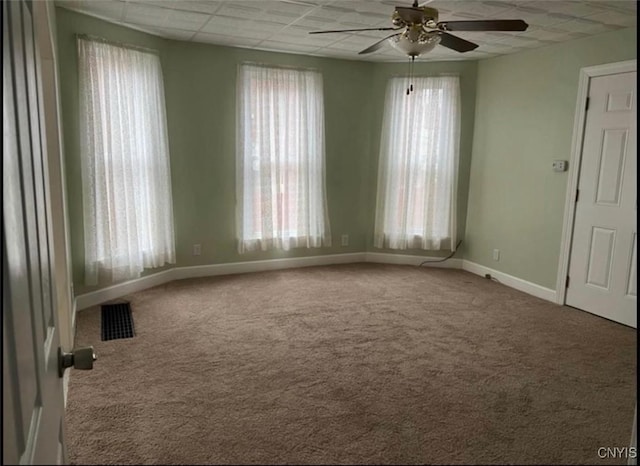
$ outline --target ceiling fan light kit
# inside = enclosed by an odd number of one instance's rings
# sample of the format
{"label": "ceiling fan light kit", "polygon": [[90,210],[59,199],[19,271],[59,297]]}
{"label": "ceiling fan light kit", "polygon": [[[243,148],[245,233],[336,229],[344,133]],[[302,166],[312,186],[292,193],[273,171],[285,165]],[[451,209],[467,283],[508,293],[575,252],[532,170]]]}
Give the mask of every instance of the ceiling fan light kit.
{"label": "ceiling fan light kit", "polygon": [[393,48],[413,58],[417,57],[434,49],[441,41],[441,36],[436,32],[426,32],[422,30],[416,31],[416,28],[412,27],[403,32],[389,39],[389,42]]}
{"label": "ceiling fan light kit", "polygon": [[[312,34],[365,31],[376,30],[403,31],[394,33],[380,40],[369,47],[359,52],[360,55],[372,53],[379,49],[387,42],[395,49],[410,57],[412,64],[417,57],[434,49],[438,44],[455,51],[463,53],[476,49],[479,45],[449,33],[449,31],[524,31],[528,28],[528,24],[522,20],[516,19],[445,21],[439,22],[438,9],[418,5],[418,1],[414,0],[412,7],[397,6],[392,14],[391,21],[394,27],[384,28],[369,28],[327,31],[313,31]],[[407,94],[414,90],[410,83]],[[412,65],[410,69],[410,78],[412,74]]]}

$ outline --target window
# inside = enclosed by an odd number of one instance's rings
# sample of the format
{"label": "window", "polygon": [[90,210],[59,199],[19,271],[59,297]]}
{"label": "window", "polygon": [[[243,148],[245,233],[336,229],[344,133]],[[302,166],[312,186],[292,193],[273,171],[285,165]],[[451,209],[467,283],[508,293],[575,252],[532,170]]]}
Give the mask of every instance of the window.
{"label": "window", "polygon": [[456,180],[459,138],[460,102],[458,77],[413,77],[414,93],[406,95],[407,78],[392,78],[387,87],[383,128],[380,152],[374,245],[379,248],[385,247],[395,249],[418,248],[428,250],[450,249],[455,251],[456,226],[455,222]]}
{"label": "window", "polygon": [[144,268],[156,267],[175,262],[175,252],[168,142],[162,74],[158,54],[86,38],[79,38],[80,120],[83,193],[85,257],[85,280],[87,284],[96,284],[101,277],[116,281],[139,277]]}
{"label": "window", "polygon": [[237,183],[237,224],[240,253],[258,249],[262,250],[330,246],[330,238],[325,189],[324,113],[321,74],[315,71],[274,68],[256,65],[242,64],[239,70],[238,106]]}

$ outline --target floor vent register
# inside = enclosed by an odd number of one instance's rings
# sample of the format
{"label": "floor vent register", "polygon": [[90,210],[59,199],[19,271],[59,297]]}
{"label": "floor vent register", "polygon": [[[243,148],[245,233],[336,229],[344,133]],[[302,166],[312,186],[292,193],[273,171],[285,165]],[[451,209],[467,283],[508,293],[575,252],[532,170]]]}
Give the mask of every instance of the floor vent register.
{"label": "floor vent register", "polygon": [[133,338],[135,335],[133,319],[129,302],[123,303],[104,305],[101,306],[101,337],[102,341],[118,339]]}

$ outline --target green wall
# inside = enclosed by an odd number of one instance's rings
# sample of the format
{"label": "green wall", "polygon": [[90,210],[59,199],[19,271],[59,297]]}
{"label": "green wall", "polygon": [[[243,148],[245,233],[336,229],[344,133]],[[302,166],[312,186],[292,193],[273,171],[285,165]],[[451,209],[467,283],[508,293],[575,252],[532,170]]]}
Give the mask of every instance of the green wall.
{"label": "green wall", "polygon": [[[579,72],[582,67],[627,60],[636,58],[636,27],[481,61],[478,68],[477,95],[465,247],[465,259],[555,290],[559,257],[568,172],[552,172],[552,160],[569,160],[577,95]],[[493,248],[501,251],[499,262],[492,261]]]}
{"label": "green wall", "polygon": [[[164,77],[170,145],[177,256],[177,266],[186,266],[364,251],[440,256],[448,251],[383,250],[372,247],[378,158],[386,82],[390,76],[406,74],[407,64],[372,63],[274,53],[162,39],[56,7],[62,108],[65,141],[73,274],[76,295],[94,290],[84,285],[81,169],[79,156],[77,67],[75,33],[89,33],[113,40],[159,49]],[[551,162],[556,159],[569,160],[579,69],[585,66],[636,58],[636,28],[631,28],[482,61],[429,62],[416,64],[415,71],[418,75],[458,74],[461,78],[462,118],[458,188],[458,238],[464,240],[456,256],[550,288],[555,288],[567,178],[567,173],[552,173]],[[235,233],[235,101],[237,64],[247,61],[314,68],[320,70],[324,78],[328,204],[333,240],[333,247],[237,254]],[[202,244],[202,256],[192,256],[192,244]],[[340,247],[340,234],[349,234],[350,245]],[[501,250],[500,262],[492,261],[493,248]],[[160,269],[151,269],[142,275],[157,273]]]}
{"label": "green wall", "polygon": [[[61,96],[66,154],[73,275],[76,295],[108,286],[112,283],[101,283],[96,287],[84,286],[84,247],[81,172],[78,125],[78,84],[75,34],[88,33],[116,41],[145,46],[159,50],[163,69],[170,147],[177,255],[176,266],[187,266],[365,251],[367,235],[368,172],[371,137],[370,113],[374,103],[370,91],[373,63],[263,52],[244,49],[165,40],[57,7],[61,84]],[[319,69],[323,75],[325,107],[326,164],[327,194],[333,246],[314,249],[300,249],[237,254],[235,229],[235,104],[237,65],[244,61],[298,66]],[[202,256],[192,256],[192,244],[202,244]],[[349,246],[340,246],[340,234],[349,234]],[[162,269],[146,270],[143,276],[155,273]]]}
{"label": "green wall", "polygon": [[[364,251],[365,247],[366,213],[362,206],[366,201],[368,181],[366,169],[369,153],[370,129],[367,115],[372,104],[368,90],[372,63],[317,58],[298,55],[269,53],[235,48],[167,40],[164,73],[171,155],[177,248],[177,264],[183,266]],[[236,83],[237,65],[244,61],[314,68],[321,71],[324,85],[327,195],[333,246],[314,249],[294,249],[290,251],[262,251],[238,254],[235,227],[235,189]],[[202,256],[191,256],[192,244],[202,244]],[[349,247],[340,246],[340,234],[349,234]]]}

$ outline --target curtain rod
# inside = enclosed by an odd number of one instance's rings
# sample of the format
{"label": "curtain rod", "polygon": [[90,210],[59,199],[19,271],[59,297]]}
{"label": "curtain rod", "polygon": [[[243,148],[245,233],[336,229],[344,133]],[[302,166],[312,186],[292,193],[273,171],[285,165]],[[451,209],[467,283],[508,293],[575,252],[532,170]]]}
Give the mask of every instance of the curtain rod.
{"label": "curtain rod", "polygon": [[120,47],[127,48],[138,51],[152,54],[159,55],[159,51],[154,49],[148,48],[141,46],[125,43],[110,40],[102,37],[85,34],[75,34],[76,38],[86,40],[103,43]]}

